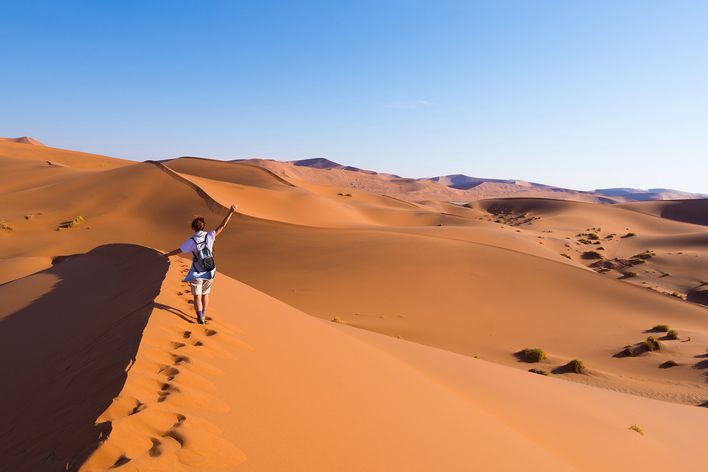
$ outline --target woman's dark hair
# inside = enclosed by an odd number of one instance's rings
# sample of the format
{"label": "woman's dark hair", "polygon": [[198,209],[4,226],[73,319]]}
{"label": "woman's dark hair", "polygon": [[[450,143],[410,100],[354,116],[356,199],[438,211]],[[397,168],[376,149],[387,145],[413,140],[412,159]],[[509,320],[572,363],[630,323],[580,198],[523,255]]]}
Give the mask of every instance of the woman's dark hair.
{"label": "woman's dark hair", "polygon": [[204,218],[200,216],[198,216],[192,221],[191,225],[192,229],[196,231],[202,231],[206,227],[206,223]]}

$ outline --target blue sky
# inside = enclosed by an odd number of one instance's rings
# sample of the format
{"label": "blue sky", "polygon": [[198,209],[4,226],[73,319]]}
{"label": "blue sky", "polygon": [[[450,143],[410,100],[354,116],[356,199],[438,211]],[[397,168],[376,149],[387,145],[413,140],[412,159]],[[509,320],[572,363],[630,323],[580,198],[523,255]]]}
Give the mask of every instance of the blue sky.
{"label": "blue sky", "polygon": [[386,0],[269,2],[265,1],[0,1],[2,16],[0,32],[0,136],[30,135],[54,146],[141,160],[193,155],[230,159],[257,156],[288,160],[322,156],[351,165],[417,177],[454,173],[500,178],[516,178],[581,189],[618,186],[668,187],[708,194],[708,1],[443,1]]}

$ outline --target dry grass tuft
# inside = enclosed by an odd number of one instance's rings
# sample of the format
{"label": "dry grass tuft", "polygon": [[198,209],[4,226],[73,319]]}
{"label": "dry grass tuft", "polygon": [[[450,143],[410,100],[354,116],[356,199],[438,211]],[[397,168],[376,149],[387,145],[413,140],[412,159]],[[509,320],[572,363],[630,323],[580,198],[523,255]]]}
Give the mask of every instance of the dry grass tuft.
{"label": "dry grass tuft", "polygon": [[565,366],[568,370],[572,371],[572,372],[580,374],[585,373],[586,367],[583,361],[577,359],[573,359]]}
{"label": "dry grass tuft", "polygon": [[635,424],[632,424],[628,429],[632,430],[643,436],[645,435],[644,431],[643,430],[639,425]]}
{"label": "dry grass tuft", "polygon": [[656,339],[652,336],[650,336],[646,338],[646,340],[642,343],[648,352],[649,351],[657,351],[661,350],[661,343]]}
{"label": "dry grass tuft", "polygon": [[528,362],[539,362],[547,358],[545,351],[539,348],[524,348],[520,353],[521,357]]}

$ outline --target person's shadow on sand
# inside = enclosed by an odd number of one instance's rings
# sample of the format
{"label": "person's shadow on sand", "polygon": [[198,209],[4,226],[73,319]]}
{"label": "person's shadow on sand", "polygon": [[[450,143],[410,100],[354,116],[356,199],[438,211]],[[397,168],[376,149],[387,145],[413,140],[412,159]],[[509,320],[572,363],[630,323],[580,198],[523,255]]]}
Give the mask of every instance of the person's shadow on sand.
{"label": "person's shadow on sand", "polygon": [[0,378],[2,382],[0,393],[0,462],[3,470],[51,471],[77,470],[112,430],[110,422],[95,424],[96,420],[121,390],[127,377],[127,368],[134,360],[146,325],[168,268],[168,261],[154,250],[130,244],[109,244],[95,249],[86,254],[66,257],[50,269],[0,286]]}
{"label": "person's shadow on sand", "polygon": [[195,322],[195,317],[190,315],[179,309],[171,306],[155,302],[154,307],[158,309],[163,310],[167,312],[175,315],[187,322],[194,324]]}

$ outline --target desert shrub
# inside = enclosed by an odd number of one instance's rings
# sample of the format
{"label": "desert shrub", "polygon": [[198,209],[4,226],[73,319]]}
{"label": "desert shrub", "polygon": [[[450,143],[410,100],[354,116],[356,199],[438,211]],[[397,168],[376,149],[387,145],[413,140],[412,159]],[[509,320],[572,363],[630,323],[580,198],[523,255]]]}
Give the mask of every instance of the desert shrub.
{"label": "desert shrub", "polygon": [[71,228],[75,227],[83,223],[85,220],[83,216],[77,216],[70,221],[68,226]]}
{"label": "desert shrub", "polygon": [[0,220],[0,230],[11,231],[13,231],[13,229],[6,221],[2,220],[1,222]]}
{"label": "desert shrub", "polygon": [[586,367],[585,366],[584,361],[576,359],[572,359],[565,367],[572,372],[580,374],[585,372]]}
{"label": "desert shrub", "polygon": [[634,278],[635,277],[638,275],[636,272],[632,271],[624,271],[621,276],[620,279]]}
{"label": "desert shrub", "polygon": [[632,424],[628,429],[632,430],[643,436],[644,435],[644,431],[643,430],[639,425],[635,424]]}
{"label": "desert shrub", "polygon": [[546,359],[546,354],[544,350],[539,348],[526,348],[521,351],[521,356],[528,362],[539,362],[542,360]]}
{"label": "desert shrub", "polygon": [[650,336],[646,338],[646,340],[641,344],[649,351],[657,351],[661,350],[661,345],[659,341],[652,336]]}
{"label": "desert shrub", "polygon": [[669,329],[666,334],[666,338],[670,340],[677,340],[678,338],[678,333],[676,330],[672,329]]}
{"label": "desert shrub", "polygon": [[599,253],[595,251],[587,251],[583,252],[581,257],[584,259],[592,260],[597,259],[602,259],[602,255]]}
{"label": "desert shrub", "polygon": [[651,328],[651,331],[656,332],[666,332],[670,329],[668,325],[664,324],[658,324]]}
{"label": "desert shrub", "polygon": [[672,360],[668,360],[660,365],[661,368],[668,368],[675,367],[679,365],[676,361]]}
{"label": "desert shrub", "polygon": [[83,216],[78,216],[70,220],[62,222],[57,229],[59,230],[63,229],[74,228],[80,225],[85,222],[85,220]]}
{"label": "desert shrub", "polygon": [[655,256],[656,255],[653,251],[649,250],[646,250],[641,253],[639,253],[631,257],[630,259],[634,259],[647,260]]}
{"label": "desert shrub", "polygon": [[630,345],[626,345],[622,350],[622,354],[629,357],[634,357],[638,355],[639,354],[638,349],[634,346]]}
{"label": "desert shrub", "polygon": [[636,236],[636,234],[632,232],[629,232],[624,235],[620,237],[623,238],[628,238]]}
{"label": "desert shrub", "polygon": [[533,368],[528,370],[530,371],[529,372],[541,375],[547,376],[550,374],[546,371],[541,369]]}

